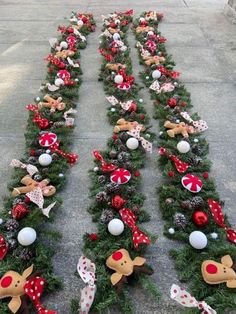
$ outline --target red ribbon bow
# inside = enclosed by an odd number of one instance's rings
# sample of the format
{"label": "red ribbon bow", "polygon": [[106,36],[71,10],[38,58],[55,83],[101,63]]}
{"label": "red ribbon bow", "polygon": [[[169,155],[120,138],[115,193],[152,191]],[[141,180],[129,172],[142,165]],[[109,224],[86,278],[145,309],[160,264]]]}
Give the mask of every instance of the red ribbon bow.
{"label": "red ribbon bow", "polygon": [[32,117],[32,122],[33,122],[37,123],[38,127],[43,130],[47,129],[48,127],[49,129],[49,120],[45,118],[43,118],[40,114],[38,110],[38,106],[36,105],[30,104],[26,106],[26,109],[36,113],[35,114],[33,118]]}
{"label": "red ribbon bow", "polygon": [[39,277],[35,277],[27,281],[24,287],[25,294],[29,297],[34,304],[36,309],[37,309],[38,314],[57,314],[57,311],[47,310],[41,305],[40,301],[40,298],[42,294],[44,289],[45,281],[43,278]]}
{"label": "red ribbon bow", "polygon": [[171,155],[165,148],[161,147],[158,152],[159,152],[160,155],[164,155],[170,159],[172,162],[173,160],[176,169],[179,173],[183,173],[186,172],[189,166],[188,164],[184,162],[179,159],[174,155]]}
{"label": "red ribbon bow", "polygon": [[8,246],[3,236],[1,234],[0,237],[0,260],[3,260],[8,251]]}
{"label": "red ribbon bow", "polygon": [[137,218],[133,212],[128,208],[124,208],[119,210],[119,213],[124,223],[128,225],[128,227],[132,229],[133,235],[133,241],[135,249],[138,249],[140,243],[141,244],[145,244],[149,245],[151,242],[147,235],[144,234],[136,225],[136,220]]}
{"label": "red ribbon bow", "polygon": [[127,75],[124,69],[120,69],[118,72],[118,74],[122,76],[123,78],[123,82],[129,83],[131,86],[134,82],[134,77],[130,75]]}
{"label": "red ribbon bow", "polygon": [[52,145],[50,145],[50,149],[51,151],[56,153],[69,160],[67,161],[72,165],[76,163],[78,159],[79,156],[77,154],[73,153],[66,153],[63,151],[59,149],[60,142],[58,141],[57,141]]}
{"label": "red ribbon bow", "polygon": [[93,150],[93,154],[95,158],[99,161],[100,161],[101,165],[101,170],[104,172],[109,172],[113,171],[118,168],[117,167],[116,165],[106,163],[104,159],[100,153],[100,152],[95,150],[94,152]]}
{"label": "red ribbon bow", "polygon": [[66,66],[66,64],[60,60],[60,59],[56,57],[51,54],[49,54],[45,59],[46,61],[51,62],[51,63],[59,68],[65,68]]}
{"label": "red ribbon bow", "polygon": [[100,54],[105,57],[106,60],[110,62],[113,61],[114,58],[113,57],[111,54],[107,54],[104,49],[100,48],[98,49]]}
{"label": "red ribbon bow", "polygon": [[232,242],[232,243],[236,244],[236,231],[232,229],[229,228],[224,222],[224,218],[225,218],[223,214],[221,205],[219,203],[212,199],[208,199],[208,205],[211,212],[213,218],[217,225],[225,230],[227,237],[228,241]]}
{"label": "red ribbon bow", "polygon": [[180,73],[181,72],[173,71],[169,70],[162,66],[157,66],[157,70],[158,70],[163,74],[167,76],[171,76],[170,77],[175,79],[175,78],[179,77]]}

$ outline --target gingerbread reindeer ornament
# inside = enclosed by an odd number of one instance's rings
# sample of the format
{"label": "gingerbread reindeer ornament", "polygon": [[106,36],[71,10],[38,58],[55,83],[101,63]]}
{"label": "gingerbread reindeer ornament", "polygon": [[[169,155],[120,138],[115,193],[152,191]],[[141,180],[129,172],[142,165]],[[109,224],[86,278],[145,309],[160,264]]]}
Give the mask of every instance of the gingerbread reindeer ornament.
{"label": "gingerbread reindeer ornament", "polygon": [[214,260],[207,260],[202,263],[202,265],[201,269],[203,278],[205,282],[212,285],[217,284],[223,283],[225,282],[227,287],[230,288],[236,288],[236,263],[233,263],[233,261],[230,255],[226,255],[221,258],[221,263],[213,261]]}

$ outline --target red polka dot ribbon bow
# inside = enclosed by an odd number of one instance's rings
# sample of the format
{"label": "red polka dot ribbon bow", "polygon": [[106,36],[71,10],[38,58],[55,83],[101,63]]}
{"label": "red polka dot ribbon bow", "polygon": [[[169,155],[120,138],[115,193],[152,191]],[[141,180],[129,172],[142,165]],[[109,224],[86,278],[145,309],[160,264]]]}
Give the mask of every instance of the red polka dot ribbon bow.
{"label": "red polka dot ribbon bow", "polygon": [[100,153],[100,152],[95,150],[94,152],[93,150],[93,154],[96,160],[97,159],[101,164],[101,170],[104,172],[110,172],[115,170],[116,168],[117,170],[117,166],[110,163],[111,164],[107,163],[106,163],[104,159]]}
{"label": "red polka dot ribbon bow", "polygon": [[8,246],[3,236],[1,234],[0,237],[0,260],[3,260],[8,251]]}
{"label": "red polka dot ribbon bow", "polygon": [[186,172],[189,166],[188,164],[184,162],[179,159],[174,155],[171,155],[165,148],[161,147],[158,152],[159,152],[160,156],[161,155],[167,156],[172,162],[173,160],[176,169],[179,173],[183,173]]}
{"label": "red polka dot ribbon bow", "polygon": [[87,314],[92,306],[96,291],[96,287],[95,283],[96,279],[95,274],[96,268],[95,264],[91,262],[92,261],[84,256],[81,256],[78,261],[77,268],[79,274],[81,278],[86,285],[81,291],[80,306],[80,314]]}
{"label": "red polka dot ribbon bow", "polygon": [[236,231],[232,229],[229,228],[224,222],[224,216],[223,214],[221,205],[219,203],[212,199],[208,199],[208,205],[211,212],[213,218],[218,226],[224,229],[226,233],[228,241],[233,242],[235,245],[236,243]]}
{"label": "red polka dot ribbon bow", "polygon": [[34,304],[36,309],[37,309],[38,314],[57,314],[57,311],[47,310],[42,306],[40,302],[40,298],[43,292],[45,284],[45,280],[43,278],[39,277],[35,277],[27,281],[24,287],[25,294],[29,297]]}
{"label": "red polka dot ribbon bow", "polygon": [[40,115],[38,106],[33,104],[30,104],[26,106],[26,109],[35,113],[33,119],[32,117],[32,122],[37,123],[38,127],[43,130],[49,128],[50,124],[48,119],[44,118]]}
{"label": "red polka dot ribbon bow", "polygon": [[136,225],[136,220],[137,218],[133,212],[128,208],[124,208],[119,210],[119,213],[124,223],[128,225],[132,230],[133,234],[133,241],[135,249],[138,249],[140,243],[141,244],[145,244],[149,245],[151,242],[147,235],[144,234]]}
{"label": "red polka dot ribbon bow", "polygon": [[181,112],[180,114],[183,118],[194,126],[194,129],[196,133],[202,132],[208,129],[208,127],[207,123],[203,120],[194,121],[187,112]]}
{"label": "red polka dot ribbon bow", "polygon": [[148,152],[152,152],[152,143],[146,140],[146,139],[141,136],[140,137],[140,133],[143,127],[141,124],[138,124],[135,128],[128,132],[126,133],[140,141],[144,149]]}
{"label": "red polka dot ribbon bow", "polygon": [[50,148],[51,152],[56,153],[66,159],[67,159],[67,161],[71,164],[69,165],[73,165],[77,162],[78,158],[78,155],[74,153],[66,153],[63,151],[59,149],[60,143],[61,142],[57,141],[55,143],[50,146]]}
{"label": "red polka dot ribbon bow", "polygon": [[173,284],[170,291],[171,295],[171,298],[180,304],[185,307],[190,307],[197,308],[200,310],[202,310],[202,314],[216,314],[216,311],[211,308],[205,301],[198,301],[189,293],[185,290],[177,285]]}

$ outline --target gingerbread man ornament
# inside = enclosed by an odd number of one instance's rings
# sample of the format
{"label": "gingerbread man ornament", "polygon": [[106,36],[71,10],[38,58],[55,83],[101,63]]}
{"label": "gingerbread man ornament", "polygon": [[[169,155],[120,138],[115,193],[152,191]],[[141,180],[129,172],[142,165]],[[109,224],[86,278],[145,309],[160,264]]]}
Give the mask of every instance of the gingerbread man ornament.
{"label": "gingerbread man ornament", "polygon": [[114,130],[113,128],[114,133],[119,133],[121,131],[130,131],[134,129],[139,125],[142,126],[141,131],[144,131],[145,129],[145,127],[137,122],[136,121],[130,122],[131,121],[126,121],[126,120],[122,118],[120,119],[115,123],[117,124],[114,128]]}
{"label": "gingerbread man ornament", "polygon": [[193,134],[194,132],[194,127],[188,125],[183,122],[182,122],[178,124],[169,122],[171,121],[166,121],[164,124],[164,127],[169,129],[171,129],[167,131],[167,133],[171,138],[176,137],[174,136],[181,133],[184,138],[188,138],[189,136],[189,134]]}
{"label": "gingerbread man ornament", "polygon": [[62,97],[57,97],[59,98],[55,99],[48,95],[45,95],[44,98],[45,101],[46,99],[46,102],[40,102],[38,108],[39,106],[39,109],[43,108],[41,107],[50,108],[50,112],[54,113],[57,110],[61,111],[65,109],[66,106],[65,103],[62,102]]}
{"label": "gingerbread man ornament", "polygon": [[226,286],[229,288],[236,288],[236,265],[233,261],[230,255],[226,255],[221,258],[221,263],[216,262],[212,260],[207,260],[202,263],[202,265],[201,269],[203,278],[205,282],[212,285],[226,282]]}

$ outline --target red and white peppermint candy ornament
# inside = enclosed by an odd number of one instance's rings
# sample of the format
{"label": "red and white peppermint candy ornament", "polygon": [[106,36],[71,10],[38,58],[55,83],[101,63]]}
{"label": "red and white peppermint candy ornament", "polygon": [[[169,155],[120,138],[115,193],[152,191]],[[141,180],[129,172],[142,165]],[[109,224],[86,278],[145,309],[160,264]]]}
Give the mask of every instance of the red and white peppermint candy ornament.
{"label": "red and white peppermint candy ornament", "polygon": [[57,76],[62,79],[64,80],[65,79],[70,79],[71,75],[70,72],[69,72],[66,70],[60,70],[59,72],[58,70]]}
{"label": "red and white peppermint candy ornament", "polygon": [[54,144],[57,140],[57,135],[54,133],[50,132],[46,132],[41,135],[40,134],[39,141],[40,146],[44,147],[48,147]]}
{"label": "red and white peppermint candy ornament", "polygon": [[113,172],[111,174],[110,178],[111,182],[118,184],[125,184],[131,179],[131,175],[130,171],[127,170],[123,168],[119,168],[117,169]]}
{"label": "red and white peppermint candy ornament", "polygon": [[128,90],[132,87],[131,86],[129,83],[126,82],[122,82],[124,83],[117,84],[117,88],[121,90],[125,90],[123,91]]}
{"label": "red and white peppermint candy ornament", "polygon": [[198,177],[191,174],[187,174],[182,178],[181,182],[184,188],[185,188],[191,192],[193,193],[197,193],[201,191],[203,184],[201,180]]}

